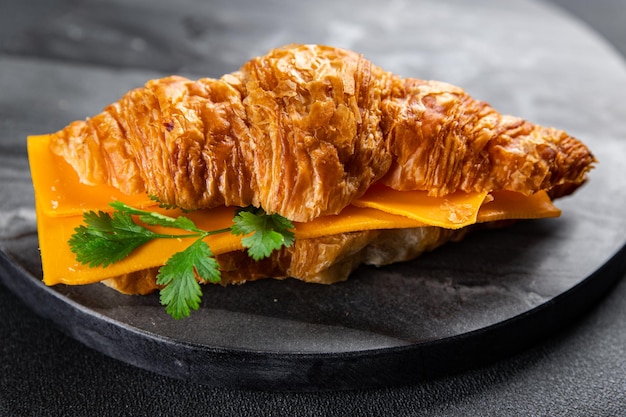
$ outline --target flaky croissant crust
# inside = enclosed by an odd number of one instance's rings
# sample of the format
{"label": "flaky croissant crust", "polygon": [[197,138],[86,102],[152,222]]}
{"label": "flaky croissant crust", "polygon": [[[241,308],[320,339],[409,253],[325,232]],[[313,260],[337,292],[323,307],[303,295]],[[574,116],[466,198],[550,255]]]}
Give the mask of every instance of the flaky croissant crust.
{"label": "flaky croissant crust", "polygon": [[461,89],[441,82],[402,78],[381,69],[355,52],[318,45],[291,45],[250,60],[238,71],[218,79],[190,80],[177,76],[150,81],[144,87],[133,90],[92,118],[75,122],[52,136],[52,150],[66,159],[86,184],[110,184],[129,194],[147,193],[168,204],[190,209],[228,205],[245,206],[252,204],[296,221],[307,221],[319,216],[337,213],[378,181],[398,190],[427,190],[430,195],[441,196],[458,190],[469,191],[510,190],[530,194],[545,188],[555,197],[567,194],[583,183],[595,159],[584,144],[560,130],[542,127],[514,117],[501,115],[487,104],[472,98]]}
{"label": "flaky croissant crust", "polygon": [[[450,241],[460,240],[469,232],[471,228],[453,230],[436,227],[421,227],[408,229],[376,230],[336,234],[317,238],[296,240],[294,246],[274,251],[269,257],[259,261],[252,260],[245,251],[235,251],[216,256],[220,265],[221,285],[238,284],[270,277],[276,279],[294,278],[305,282],[321,284],[331,284],[348,279],[351,272],[362,264],[381,266],[413,259]],[[107,279],[104,283],[120,292],[128,294],[148,294],[160,288],[155,281],[159,268],[150,268]]]}

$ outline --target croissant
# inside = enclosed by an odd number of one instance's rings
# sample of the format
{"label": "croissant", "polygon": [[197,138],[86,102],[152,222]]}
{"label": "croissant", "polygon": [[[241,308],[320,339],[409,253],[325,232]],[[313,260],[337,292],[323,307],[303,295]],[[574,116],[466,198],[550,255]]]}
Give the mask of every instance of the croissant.
{"label": "croissant", "polygon": [[[542,190],[554,199],[571,193],[584,183],[596,159],[584,144],[561,130],[543,127],[515,117],[500,114],[486,103],[472,98],[460,88],[441,82],[399,77],[376,66],[356,52],[320,45],[291,45],[247,61],[240,70],[216,79],[205,78],[194,81],[176,75],[148,82],[144,87],[133,90],[92,118],[75,122],[50,137],[50,149],[71,165],[84,185],[108,184],[128,194],[147,193],[165,204],[191,210],[227,206],[262,206],[267,213],[277,213],[299,223],[339,213],[377,184],[401,191],[420,190],[437,198],[459,193],[508,191],[530,196]],[[312,282],[329,283],[343,280],[361,263],[380,265],[411,259],[450,240],[460,240],[472,227],[455,230],[431,226],[401,229],[357,231],[295,241],[296,245],[277,251],[263,261],[252,261],[241,250],[218,255],[223,283],[240,282],[267,277],[293,277]],[[125,293],[146,293],[156,289],[154,267],[107,279],[106,283]]]}
{"label": "croissant", "polygon": [[52,150],[71,164],[84,184],[110,184],[128,194],[149,193],[165,204],[188,209],[255,205],[298,222],[340,212],[377,181],[397,190],[424,190],[435,197],[457,192],[507,190],[529,194],[544,189],[554,198],[570,193],[583,182],[594,157],[581,142],[559,130],[538,126],[514,117],[501,115],[486,103],[473,99],[461,89],[442,82],[405,79],[386,72],[354,52],[318,45],[292,45],[248,61],[241,69],[218,80],[207,78],[193,81],[177,76],[151,81],[142,88],[135,89],[91,119],[75,122],[52,136]]}

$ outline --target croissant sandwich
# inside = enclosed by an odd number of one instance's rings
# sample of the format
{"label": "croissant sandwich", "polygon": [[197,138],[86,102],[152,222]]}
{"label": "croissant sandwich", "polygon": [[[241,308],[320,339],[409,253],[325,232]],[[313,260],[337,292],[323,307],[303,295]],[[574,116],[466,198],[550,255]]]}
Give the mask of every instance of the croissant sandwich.
{"label": "croissant sandwich", "polygon": [[[286,221],[294,238],[264,256],[250,257],[239,236],[228,233],[203,236],[218,264],[220,283],[238,283],[268,277],[291,277],[310,282],[329,283],[345,280],[359,264],[383,265],[411,259],[450,240],[458,240],[475,227],[518,219],[554,217],[560,213],[551,200],[570,194],[584,183],[596,159],[583,143],[564,132],[502,114],[456,87],[442,82],[403,78],[381,69],[357,53],[327,46],[292,44],[246,62],[240,70],[216,79],[205,78],[194,81],[176,75],[147,82],[146,86],[133,90],[92,118],[74,122],[54,134],[30,137],[28,144],[35,191],[44,280],[45,284],[83,284],[102,281],[124,293],[144,294],[164,287],[156,277],[168,258],[190,244],[182,238],[151,241],[137,247],[127,257],[98,266],[79,260],[66,242],[90,212],[98,220],[113,212],[112,201],[122,202],[133,219],[144,219],[146,212],[192,220],[199,230],[229,228],[241,207],[251,207]],[[152,229],[165,226],[158,221],[143,226]],[[197,266],[192,275],[200,282],[200,270]]]}

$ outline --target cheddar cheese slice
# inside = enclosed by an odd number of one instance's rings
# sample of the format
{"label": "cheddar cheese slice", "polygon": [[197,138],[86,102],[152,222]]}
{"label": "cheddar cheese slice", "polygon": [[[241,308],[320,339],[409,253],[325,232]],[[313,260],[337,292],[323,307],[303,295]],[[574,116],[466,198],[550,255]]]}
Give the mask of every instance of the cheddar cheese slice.
{"label": "cheddar cheese slice", "polygon": [[63,158],[52,153],[49,148],[50,139],[48,135],[40,136],[30,136],[27,143],[31,174],[36,194],[36,201],[41,212],[53,217],[80,215],[85,211],[110,211],[109,203],[118,200],[132,206],[142,209],[158,205],[144,194],[138,195],[128,195],[111,186],[91,186],[80,183],[78,175],[74,170]]}
{"label": "cheddar cheese slice", "polygon": [[429,197],[425,191],[404,191],[400,192],[381,185],[374,185],[367,191],[365,195],[353,202],[356,207],[367,207],[384,211],[388,213],[413,219],[422,222],[427,225],[453,229],[461,228],[476,223],[478,212],[488,194],[487,192],[477,193],[470,193],[458,192],[442,197]]}
{"label": "cheddar cheese slice", "polygon": [[[83,223],[83,213],[87,211],[113,211],[108,203],[118,200],[135,207],[159,211],[170,216],[185,215],[195,222],[198,227],[207,231],[231,227],[235,207],[222,207],[185,213],[162,209],[145,195],[127,195],[112,187],[104,185],[92,186],[80,184],[77,174],[63,159],[53,154],[49,148],[49,135],[28,137],[28,151],[35,194],[39,237],[44,281],[48,285],[63,283],[72,285],[93,283],[112,277],[140,270],[161,266],[175,253],[185,249],[191,243],[185,239],[161,239],[152,241],[135,250],[129,257],[106,268],[91,268],[77,262],[67,243],[75,228]],[[476,223],[498,220],[555,217],[561,214],[544,191],[529,197],[513,192],[483,193],[456,193],[440,198],[430,197],[423,191],[397,191],[377,185],[337,215],[321,217],[307,223],[294,223],[296,239],[307,239],[336,234],[367,230],[409,228],[432,226],[456,229]],[[227,233],[208,236],[206,240],[215,255],[243,249],[240,237]],[[164,228],[150,227],[158,232],[166,232]]]}

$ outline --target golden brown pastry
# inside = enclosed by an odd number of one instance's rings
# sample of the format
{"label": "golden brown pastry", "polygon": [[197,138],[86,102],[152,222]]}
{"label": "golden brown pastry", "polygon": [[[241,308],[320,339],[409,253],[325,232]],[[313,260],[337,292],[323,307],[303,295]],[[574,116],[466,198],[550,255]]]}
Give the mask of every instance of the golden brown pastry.
{"label": "golden brown pastry", "polygon": [[456,191],[484,191],[507,190],[530,194],[545,188],[554,198],[569,193],[582,183],[595,158],[582,143],[561,131],[500,114],[485,103],[469,97],[463,90],[444,83],[401,78],[383,70],[356,53],[331,47],[311,45],[292,45],[248,61],[239,71],[216,79],[191,80],[175,76],[148,82],[145,87],[134,90],[93,118],[75,122],[53,136],[52,149],[72,165],[85,184],[110,184],[129,194],[146,192],[167,204],[189,209],[215,207],[220,205],[261,206],[269,213],[278,213],[294,221],[307,221],[323,215],[338,213],[377,181],[399,190],[427,190],[430,195],[441,196]]}
{"label": "golden brown pastry", "polygon": [[[381,266],[413,259],[425,252],[432,250],[447,242],[461,239],[471,228],[466,228],[455,230],[433,227],[420,227],[418,228],[380,230],[345,233],[326,236],[319,238],[297,240],[294,246],[275,251],[267,258],[260,261],[254,261],[243,251],[230,252],[216,257],[220,265],[222,285],[238,284],[270,277],[276,279],[293,278],[310,283],[331,284],[346,280],[357,267],[362,264]],[[160,288],[156,283],[157,267],[107,279],[103,283],[123,293],[130,294],[148,294]]]}
{"label": "golden brown pastry", "polygon": [[[438,198],[457,191],[478,192],[513,191],[527,195],[546,189],[553,199],[570,193],[582,184],[595,159],[585,145],[561,130],[539,126],[515,117],[501,115],[486,103],[473,99],[461,89],[442,82],[400,78],[377,67],[357,53],[331,47],[311,45],[291,45],[246,62],[240,70],[216,80],[207,78],[193,81],[177,76],[154,80],[134,90],[93,118],[73,123],[52,136],[51,149],[73,166],[84,184],[110,184],[128,194],[148,193],[166,204],[187,209],[256,205],[300,223],[339,212],[378,182],[397,190],[423,190]],[[261,261],[252,261],[242,250],[218,255],[223,285],[268,277],[294,277],[308,282],[329,283],[344,280],[360,263],[382,265],[411,259],[450,240],[460,240],[470,228],[452,230],[432,226],[405,229],[352,232],[301,240]],[[121,292],[145,294],[156,289],[156,269],[145,269],[104,281]]]}

